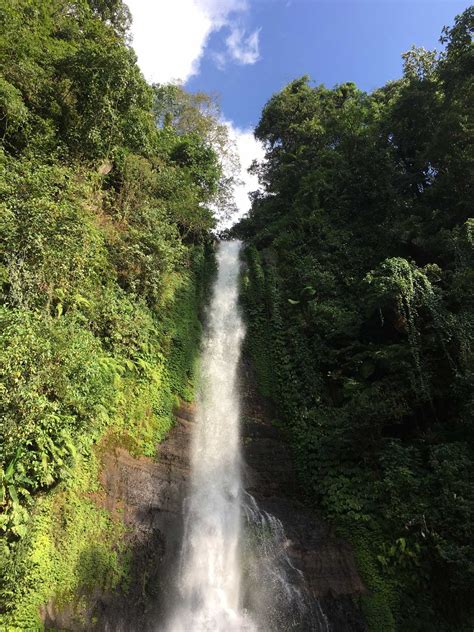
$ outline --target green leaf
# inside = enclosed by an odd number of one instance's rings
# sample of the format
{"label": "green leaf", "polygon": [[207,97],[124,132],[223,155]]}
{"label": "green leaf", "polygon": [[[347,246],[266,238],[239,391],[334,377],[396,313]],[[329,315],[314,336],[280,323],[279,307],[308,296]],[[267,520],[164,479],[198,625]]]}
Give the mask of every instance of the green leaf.
{"label": "green leaf", "polygon": [[12,498],[13,503],[19,504],[19,501],[16,489],[13,485],[8,485],[8,490],[11,500]]}

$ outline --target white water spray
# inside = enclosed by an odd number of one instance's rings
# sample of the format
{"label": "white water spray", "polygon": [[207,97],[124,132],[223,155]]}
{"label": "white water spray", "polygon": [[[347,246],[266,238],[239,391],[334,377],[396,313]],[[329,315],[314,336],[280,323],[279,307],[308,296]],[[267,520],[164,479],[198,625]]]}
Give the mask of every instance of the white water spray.
{"label": "white water spray", "polygon": [[191,455],[191,491],[187,501],[185,530],[178,587],[179,591],[179,604],[169,626],[169,632],[240,632],[257,630],[254,625],[241,609],[241,580],[240,541],[242,530],[241,500],[240,414],[237,381],[237,372],[244,329],[238,308],[239,242],[221,242],[218,251],[218,274],[210,307],[208,328],[201,359],[201,375],[197,401],[196,422]]}

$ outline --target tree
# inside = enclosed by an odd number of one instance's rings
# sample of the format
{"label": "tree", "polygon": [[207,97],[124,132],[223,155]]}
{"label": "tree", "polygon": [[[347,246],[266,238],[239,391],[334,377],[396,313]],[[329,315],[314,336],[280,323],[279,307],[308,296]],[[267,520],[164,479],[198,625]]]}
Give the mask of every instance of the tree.
{"label": "tree", "polygon": [[235,145],[230,136],[228,126],[223,122],[219,105],[215,96],[200,92],[193,93],[187,92],[180,84],[154,84],[154,102],[153,109],[157,125],[161,128],[170,127],[179,135],[195,135],[216,152],[221,168],[221,176],[210,203],[219,221],[227,220],[236,210],[235,203],[233,197],[233,187],[237,180],[240,164]]}

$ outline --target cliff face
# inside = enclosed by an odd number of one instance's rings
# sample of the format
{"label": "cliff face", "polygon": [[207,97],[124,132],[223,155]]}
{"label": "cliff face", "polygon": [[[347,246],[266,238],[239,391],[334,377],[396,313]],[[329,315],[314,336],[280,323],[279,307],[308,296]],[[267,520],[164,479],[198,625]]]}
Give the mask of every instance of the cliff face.
{"label": "cliff face", "polygon": [[[127,631],[155,630],[166,617],[167,611],[173,604],[173,577],[178,564],[183,528],[183,506],[189,478],[189,450],[193,419],[193,406],[182,403],[176,414],[176,424],[164,442],[158,446],[158,460],[133,456],[123,448],[115,448],[106,452],[103,461],[102,483],[105,493],[97,500],[126,525],[129,545],[129,584],[115,593],[98,592],[88,597],[90,603],[85,622],[76,616],[73,608],[58,608],[52,603],[42,612],[46,629],[54,627],[68,630]],[[289,452],[279,430],[271,424],[268,412],[250,387],[250,375],[244,375],[243,386],[244,398],[243,449],[245,489],[255,498],[261,511],[270,513],[282,522],[286,536],[285,549],[293,568],[303,571],[307,589],[312,599],[317,598],[329,622],[331,632],[363,632],[366,628],[353,599],[365,591],[355,565],[352,550],[348,544],[336,538],[326,524],[308,510],[299,499],[299,492]],[[250,610],[252,606],[251,589],[246,597]],[[297,629],[312,629],[304,626]]]}
{"label": "cliff face", "polygon": [[255,391],[252,372],[247,366],[243,371],[243,404],[244,412],[243,435],[243,453],[245,464],[245,488],[256,500],[261,510],[272,515],[282,523],[286,537],[285,548],[292,565],[303,572],[306,585],[311,596],[317,598],[328,620],[331,632],[361,632],[367,629],[354,599],[366,591],[357,570],[352,549],[350,545],[334,536],[329,526],[303,504],[289,448],[280,430],[272,424],[269,409]]}
{"label": "cliff face", "polygon": [[166,439],[158,447],[157,460],[144,457],[135,457],[122,447],[107,449],[104,454],[101,478],[103,493],[96,500],[117,519],[124,522],[129,554],[124,562],[128,565],[128,580],[120,590],[112,593],[98,591],[86,597],[89,605],[84,618],[84,610],[79,617],[76,604],[65,608],[51,603],[44,609],[43,618],[46,629],[117,631],[141,631],[154,629],[154,623],[162,619],[171,598],[172,572],[178,562],[182,531],[182,511],[189,475],[189,443],[193,412],[191,406],[183,403],[176,414],[176,423]]}

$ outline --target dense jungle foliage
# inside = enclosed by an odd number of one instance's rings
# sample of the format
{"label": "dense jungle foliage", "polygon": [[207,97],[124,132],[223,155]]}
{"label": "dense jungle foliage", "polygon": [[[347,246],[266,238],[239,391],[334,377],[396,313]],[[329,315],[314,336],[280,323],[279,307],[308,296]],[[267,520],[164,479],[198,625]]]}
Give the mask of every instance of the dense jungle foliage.
{"label": "dense jungle foliage", "polygon": [[471,543],[474,531],[473,302],[474,292],[472,194],[473,173],[474,51],[472,43],[474,8],[468,8],[441,36],[442,54],[415,48],[404,55],[404,76],[367,95],[350,82],[331,89],[312,85],[305,76],[292,82],[266,104],[255,135],[266,147],[265,161],[255,166],[263,189],[254,195],[252,210],[233,232],[246,241],[247,270],[242,282],[243,302],[249,321],[248,347],[252,354],[262,392],[271,399],[292,443],[307,497],[354,545],[359,565],[370,592],[362,603],[371,632],[472,630],[474,623],[474,550]]}
{"label": "dense jungle foliage", "polygon": [[143,80],[127,38],[130,15],[120,0],[0,0],[0,8],[0,312],[0,630],[40,630],[39,607],[53,597],[66,602],[74,595],[118,584],[126,573],[126,554],[121,549],[121,528],[93,499],[99,489],[100,453],[108,443],[124,445],[137,454],[153,455],[156,443],[171,425],[176,396],[191,397],[193,369],[200,334],[199,311],[213,263],[210,231],[216,223],[211,210],[230,185],[218,152],[229,146],[212,101],[204,95],[188,95],[180,86],[150,86]]}

